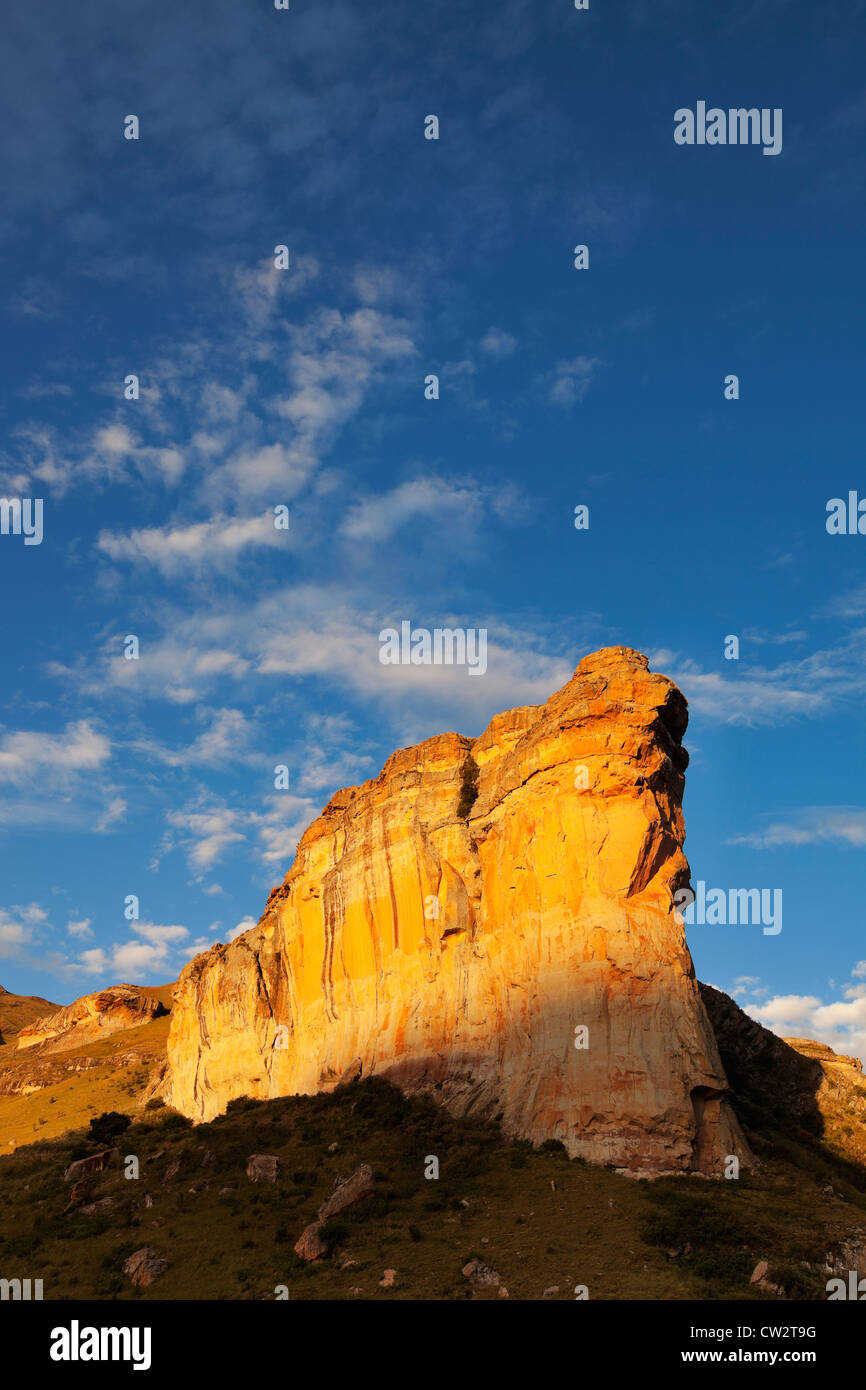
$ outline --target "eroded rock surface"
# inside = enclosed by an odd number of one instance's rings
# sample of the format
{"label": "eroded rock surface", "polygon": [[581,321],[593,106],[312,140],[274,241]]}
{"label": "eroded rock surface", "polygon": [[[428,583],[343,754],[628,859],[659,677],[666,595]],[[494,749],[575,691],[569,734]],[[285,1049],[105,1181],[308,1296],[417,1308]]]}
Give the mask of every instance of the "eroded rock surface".
{"label": "eroded rock surface", "polygon": [[[170,1034],[167,1099],[195,1120],[211,1119],[237,1096],[265,1097],[330,1089],[346,1076],[383,1074],[408,1091],[430,1090],[453,1111],[498,1116],[505,1133],[534,1141],[560,1139],[570,1153],[632,1173],[721,1172],[726,1155],[750,1156],[726,1097],[727,1084],[671,895],[689,880],[681,805],[687,756],[681,741],[687,725],[686,702],[672,681],[650,672],[644,655],[616,646],[583,659],[571,680],[544,704],[499,714],[476,741],[449,732],[393,754],[377,778],[337,793],[304,835],[284,884],[274,889],[256,929],[191,961],[178,982]],[[468,809],[460,805],[468,757],[478,767],[477,796]]]}
{"label": "eroded rock surface", "polygon": [[18,1050],[44,1044],[47,1052],[61,1048],[65,1050],[91,1041],[99,1036],[145,1024],[168,1012],[152,994],[127,984],[120,984],[81,998],[71,1004],[20,1029],[16,1039]]}

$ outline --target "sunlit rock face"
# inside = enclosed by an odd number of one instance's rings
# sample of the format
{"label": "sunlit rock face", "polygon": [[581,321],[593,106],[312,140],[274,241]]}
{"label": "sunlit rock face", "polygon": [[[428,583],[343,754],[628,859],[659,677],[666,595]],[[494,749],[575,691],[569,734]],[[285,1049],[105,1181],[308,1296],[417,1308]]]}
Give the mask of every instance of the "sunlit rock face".
{"label": "sunlit rock face", "polygon": [[79,1046],[111,1033],[143,1025],[164,1014],[167,1010],[150,993],[128,984],[121,984],[78,999],[70,1005],[49,1014],[20,1029],[17,1035],[17,1049],[46,1045],[44,1051],[54,1051]]}
{"label": "sunlit rock face", "polygon": [[[387,1076],[407,1091],[430,1090],[451,1110],[496,1116],[506,1134],[532,1140],[560,1139],[570,1153],[632,1173],[721,1172],[727,1155],[750,1158],[725,1096],[727,1085],[672,897],[689,879],[681,804],[688,756],[680,744],[687,724],[686,702],[672,681],[650,672],[644,655],[616,646],[583,659],[569,683],[542,705],[499,714],[477,741],[449,732],[392,755],[377,778],[337,793],[302,837],[292,869],[271,895],[256,929],[191,961],[179,980],[170,1033],[168,1099],[193,1119],[210,1120],[237,1096],[265,1097],[330,1089],[350,1070]],[[476,798],[461,794],[468,757],[478,768]]]}

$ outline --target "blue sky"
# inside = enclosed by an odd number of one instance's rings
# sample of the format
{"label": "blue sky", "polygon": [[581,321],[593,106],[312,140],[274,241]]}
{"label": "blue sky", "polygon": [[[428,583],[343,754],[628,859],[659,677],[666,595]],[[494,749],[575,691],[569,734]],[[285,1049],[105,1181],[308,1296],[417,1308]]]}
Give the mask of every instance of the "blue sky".
{"label": "blue sky", "polygon": [[[691,705],[685,824],[694,882],[783,890],[783,930],[695,925],[687,933],[698,972],[782,1033],[814,1036],[866,1057],[866,967],[863,931],[866,536],[828,536],[826,502],[866,488],[862,441],[866,93],[864,4],[731,3],[702,16],[686,3],[592,3],[580,13],[564,0],[474,0],[473,5],[294,0],[286,13],[255,3],[49,4],[7,15],[1,65],[2,496],[44,498],[43,544],[0,535],[3,653],[0,681],[0,983],[63,1002],[110,982],[171,980],[191,954],[251,923],[289,867],[298,835],[337,788],[375,775],[390,751],[450,727],[475,736],[499,709],[545,700],[589,650],[620,643],[638,648],[680,684]],[[377,633],[398,621],[488,629],[488,671],[381,666]],[[697,104],[783,110],[783,150],[676,145],[673,113]],[[290,790],[274,791],[275,764],[290,767]],[[290,507],[290,531],[273,529],[275,505]],[[139,636],[140,660],[122,659],[127,634]],[[589,246],[589,269],[574,270],[574,245]],[[589,530],[573,528],[575,505],[590,507]],[[140,399],[123,399],[127,374],[140,377]],[[123,139],[126,115],[139,116],[140,139]],[[123,918],[127,894],[141,898],[138,921]],[[740,399],[723,398],[727,374],[739,376]],[[290,269],[274,269],[275,246],[289,247]],[[423,138],[427,115],[439,116],[439,140]],[[739,660],[723,657],[728,634],[740,637]],[[428,373],[440,377],[439,400],[423,395]]]}

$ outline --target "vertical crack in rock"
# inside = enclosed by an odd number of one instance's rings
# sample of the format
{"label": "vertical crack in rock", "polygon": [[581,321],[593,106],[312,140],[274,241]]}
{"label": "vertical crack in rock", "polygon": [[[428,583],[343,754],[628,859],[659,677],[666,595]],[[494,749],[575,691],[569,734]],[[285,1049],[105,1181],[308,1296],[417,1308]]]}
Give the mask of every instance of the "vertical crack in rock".
{"label": "vertical crack in rock", "polygon": [[335,868],[327,876],[323,884],[324,934],[325,946],[323,958],[321,978],[326,1014],[333,1022],[337,1017],[334,996],[333,967],[334,962],[335,940],[338,931],[342,929],[343,913],[342,879],[339,868]]}

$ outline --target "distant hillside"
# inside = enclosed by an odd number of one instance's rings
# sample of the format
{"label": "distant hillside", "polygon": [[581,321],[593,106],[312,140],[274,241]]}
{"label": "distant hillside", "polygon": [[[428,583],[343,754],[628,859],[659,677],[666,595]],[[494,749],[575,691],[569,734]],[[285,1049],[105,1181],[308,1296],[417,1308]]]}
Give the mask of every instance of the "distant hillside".
{"label": "distant hillside", "polygon": [[0,1047],[7,1046],[14,1040],[21,1029],[30,1025],[39,1017],[57,1010],[59,1006],[39,996],[20,996],[10,993],[0,985]]}
{"label": "distant hillside", "polygon": [[[69,1017],[68,1037],[64,1046],[63,1035],[47,1028],[44,1041],[24,1048],[16,1048],[16,1034],[9,1033],[7,1046],[0,1048],[0,1152],[8,1153],[39,1138],[53,1138],[87,1125],[92,1117],[109,1109],[134,1116],[141,1110],[164,1065],[174,984],[141,988],[137,993],[157,1001],[167,1012],[142,1025],[130,1015],[134,1026],[99,1030],[83,1039],[73,1005],[64,1011],[44,1000],[27,1001],[8,994],[0,995],[0,1010],[7,1000],[36,1005],[27,1016],[26,1027],[61,1014]],[[26,1010],[15,1010],[24,1028]]]}

